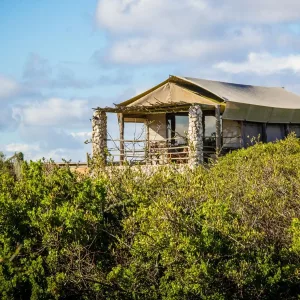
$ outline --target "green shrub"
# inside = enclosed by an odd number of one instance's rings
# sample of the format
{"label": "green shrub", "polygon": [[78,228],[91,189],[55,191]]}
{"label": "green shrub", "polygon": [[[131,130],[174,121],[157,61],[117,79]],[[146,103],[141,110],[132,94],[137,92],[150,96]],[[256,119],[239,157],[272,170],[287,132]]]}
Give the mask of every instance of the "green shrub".
{"label": "green shrub", "polygon": [[[109,265],[110,255],[108,249],[107,234],[104,230],[106,226],[102,209],[105,204],[105,192],[104,183],[101,179],[81,178],[75,173],[66,168],[53,168],[49,173],[43,163],[24,163],[21,178],[18,182],[8,173],[0,174],[0,256],[2,261],[0,265],[0,289],[1,299],[44,299],[88,295],[87,285],[91,291],[95,287],[94,277],[104,270]],[[93,260],[97,261],[96,265]]]}
{"label": "green shrub", "polygon": [[300,291],[300,254],[300,195],[300,142],[292,136],[283,141],[267,144],[258,144],[250,148],[237,151],[222,158],[208,170],[201,168],[180,174],[174,172],[170,175],[160,174],[166,178],[162,189],[157,189],[155,197],[148,207],[139,207],[135,213],[124,221],[123,238],[129,249],[131,255],[125,264],[114,268],[110,276],[136,299],[292,299],[296,299]]}
{"label": "green shrub", "polygon": [[10,172],[0,171],[0,294],[2,299],[255,299],[298,299],[300,290],[300,141],[291,135],[286,140],[268,144],[257,144],[250,148],[239,150],[220,158],[208,168],[199,167],[192,170],[185,168],[179,170],[174,166],[157,168],[155,172],[145,172],[138,168],[112,168],[107,172],[95,169],[90,176],[81,176],[67,168],[52,168],[42,163],[24,163],[19,181]]}

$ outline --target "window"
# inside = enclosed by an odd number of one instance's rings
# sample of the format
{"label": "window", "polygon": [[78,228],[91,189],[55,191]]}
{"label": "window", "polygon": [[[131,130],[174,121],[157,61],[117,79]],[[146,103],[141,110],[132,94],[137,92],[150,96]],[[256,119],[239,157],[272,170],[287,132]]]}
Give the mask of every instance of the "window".
{"label": "window", "polygon": [[264,140],[263,128],[263,124],[261,123],[247,122],[243,122],[243,143],[244,147],[248,147],[254,144],[255,142]]}
{"label": "window", "polygon": [[243,144],[245,148],[254,144],[258,141],[267,142],[274,142],[274,141],[283,139],[285,136],[286,129],[286,125],[284,124],[267,124],[263,123],[247,122],[243,122]]}
{"label": "window", "polygon": [[186,114],[168,114],[167,117],[167,135],[168,139],[172,139],[172,143],[175,144],[185,144],[186,142],[186,137],[189,125],[189,120],[187,112]]}
{"label": "window", "polygon": [[204,138],[203,142],[204,150],[209,151],[215,151],[216,141],[216,117],[211,115],[205,115],[204,118]]}
{"label": "window", "polygon": [[205,116],[205,132],[204,136],[207,138],[208,137],[215,137],[216,133],[216,117],[214,116]]}
{"label": "window", "polygon": [[267,124],[266,129],[266,142],[271,142],[282,139],[285,137],[285,131],[284,124]]}
{"label": "window", "polygon": [[[172,143],[182,144],[186,144],[186,136],[188,131],[189,123],[188,113],[179,113],[177,114],[167,114],[167,138],[172,139]],[[204,118],[205,123],[204,124],[204,145],[215,145],[216,125],[216,117],[213,115],[205,115]]]}

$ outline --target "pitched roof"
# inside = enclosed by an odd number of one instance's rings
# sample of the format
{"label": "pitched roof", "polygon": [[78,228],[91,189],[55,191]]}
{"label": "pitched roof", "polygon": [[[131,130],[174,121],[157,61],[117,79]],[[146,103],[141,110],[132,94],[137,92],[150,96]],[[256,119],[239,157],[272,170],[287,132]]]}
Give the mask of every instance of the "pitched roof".
{"label": "pitched roof", "polygon": [[186,77],[181,77],[182,79],[187,81],[198,86],[199,87],[211,92],[217,96],[221,98],[226,102],[232,102],[256,105],[276,108],[299,109],[300,107],[300,96],[299,96],[280,87],[264,87],[260,86],[246,85],[231,83],[208,80]]}
{"label": "pitched roof", "polygon": [[[265,87],[239,84],[216,81],[187,77],[170,76],[168,79],[147,91],[128,100],[119,104],[120,106],[135,105],[147,105],[151,99],[159,99],[159,102],[172,102],[172,96],[170,100],[170,95],[167,97],[160,92],[166,84],[172,83],[189,90],[193,91],[198,97],[194,96],[195,100],[186,98],[187,99],[181,99],[181,101],[191,102],[199,100],[199,96],[212,100],[218,100],[221,102],[231,102],[254,105],[276,108],[296,109],[300,109],[300,96],[290,92],[280,87]],[[187,92],[185,97],[189,97]],[[172,103],[176,104],[177,100]]]}

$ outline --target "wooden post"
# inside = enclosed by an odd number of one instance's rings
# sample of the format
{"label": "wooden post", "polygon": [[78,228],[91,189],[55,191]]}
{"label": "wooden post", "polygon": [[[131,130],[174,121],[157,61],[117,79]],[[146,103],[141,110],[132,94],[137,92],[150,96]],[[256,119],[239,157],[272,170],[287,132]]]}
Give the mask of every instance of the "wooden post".
{"label": "wooden post", "polygon": [[150,155],[150,134],[149,121],[147,118],[144,123],[144,125],[146,128],[146,135],[145,152],[145,163],[147,164],[149,163]]}
{"label": "wooden post", "polygon": [[203,136],[204,140],[206,136],[205,133],[205,115],[203,112],[202,119],[202,124]]}
{"label": "wooden post", "polygon": [[119,129],[120,135],[120,165],[123,165],[125,152],[124,139],[124,115],[123,113],[119,113],[118,116]]}
{"label": "wooden post", "polygon": [[90,163],[90,158],[89,153],[86,153],[86,155],[87,167],[89,167]]}
{"label": "wooden post", "polygon": [[216,152],[217,156],[218,156],[221,150],[221,124],[220,105],[216,105],[215,109],[216,125]]}

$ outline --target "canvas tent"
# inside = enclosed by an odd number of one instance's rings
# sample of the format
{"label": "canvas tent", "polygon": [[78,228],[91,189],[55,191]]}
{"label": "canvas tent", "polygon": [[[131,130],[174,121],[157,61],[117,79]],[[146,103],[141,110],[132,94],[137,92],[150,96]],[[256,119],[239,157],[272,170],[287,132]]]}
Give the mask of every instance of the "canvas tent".
{"label": "canvas tent", "polygon": [[204,109],[211,109],[217,104],[221,104],[224,112],[222,116],[224,120],[237,120],[253,122],[274,123],[300,123],[300,97],[279,87],[263,87],[237,84],[207,80],[187,77],[170,76],[167,80],[147,91],[131,99],[119,104],[119,106],[129,106],[127,107],[142,106],[150,107],[162,103],[168,103],[176,108],[176,104],[181,103],[190,104],[194,103],[201,104]]}
{"label": "canvas tent", "polygon": [[108,112],[117,113],[120,127],[120,141],[121,157],[125,156],[124,139],[124,122],[141,122],[147,126],[147,142],[148,151],[151,147],[151,142],[161,141],[165,145],[171,141],[172,147],[177,134],[182,137],[184,131],[193,132],[191,128],[194,122],[190,118],[190,109],[195,106],[199,107],[201,113],[199,118],[201,135],[201,142],[195,144],[201,144],[201,152],[214,153],[222,146],[222,150],[244,147],[250,145],[253,137],[258,138],[263,141],[268,142],[284,138],[289,132],[294,131],[300,138],[300,97],[280,87],[264,87],[238,84],[178,76],[169,76],[169,78],[150,89],[126,101],[115,105],[115,107],[98,108],[94,110],[104,113]]}

